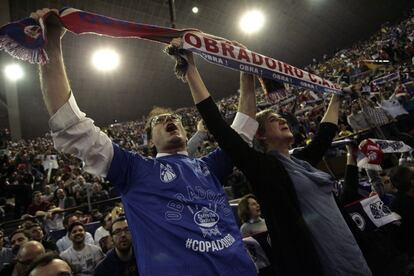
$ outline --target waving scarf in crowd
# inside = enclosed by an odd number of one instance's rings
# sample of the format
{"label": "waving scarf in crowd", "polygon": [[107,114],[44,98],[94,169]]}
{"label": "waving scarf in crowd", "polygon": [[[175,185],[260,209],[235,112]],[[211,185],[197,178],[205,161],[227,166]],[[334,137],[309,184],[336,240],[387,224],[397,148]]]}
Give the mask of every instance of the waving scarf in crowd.
{"label": "waving scarf in crowd", "polygon": [[[68,30],[76,34],[92,33],[111,37],[124,38],[137,38],[146,39],[168,44],[174,37],[183,37],[183,48],[198,54],[208,61],[225,67],[247,72],[265,78],[302,87],[319,92],[340,93],[342,89],[339,85],[288,64],[234,45],[229,40],[206,34],[194,29],[184,29],[180,30],[125,21],[104,16],[71,8],[65,8],[60,11],[59,18],[62,25]],[[28,18],[5,25],[0,28],[0,48],[17,58],[37,64],[45,64],[48,60],[44,47],[46,42],[44,23],[47,17],[55,14],[49,13],[37,22],[33,18]]]}
{"label": "waving scarf in crowd", "polygon": [[412,148],[401,141],[397,141],[376,139],[371,138],[362,142],[359,147],[362,154],[358,154],[358,161],[357,163],[358,167],[368,169],[379,171],[383,170],[380,165],[382,164],[383,158],[384,153],[401,153],[408,152],[412,151]]}
{"label": "waving scarf in crowd", "polygon": [[378,195],[376,195],[354,202],[345,206],[346,211],[347,211],[358,227],[362,231],[371,231],[383,226],[397,221],[401,219],[401,218],[398,214],[391,211],[383,202]]}

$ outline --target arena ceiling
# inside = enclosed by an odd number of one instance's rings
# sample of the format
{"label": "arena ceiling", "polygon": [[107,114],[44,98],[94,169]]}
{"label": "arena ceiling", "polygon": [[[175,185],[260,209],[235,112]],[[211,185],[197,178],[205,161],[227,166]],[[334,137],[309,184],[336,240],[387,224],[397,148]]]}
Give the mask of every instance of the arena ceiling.
{"label": "arena ceiling", "polygon": [[[378,29],[383,22],[396,20],[405,14],[414,6],[414,1],[406,0],[391,1],[387,0],[249,0],[175,0],[176,20],[177,28],[197,28],[208,33],[239,41],[252,50],[298,66],[303,66],[326,53],[333,53],[336,49],[348,47],[354,42],[366,38]],[[71,85],[81,109],[96,121],[97,125],[103,126],[118,121],[134,120],[146,114],[153,105],[173,107],[189,106],[193,103],[186,85],[177,80],[173,74],[173,61],[162,52],[164,46],[152,42],[134,39],[110,39],[91,35],[77,36],[68,33],[63,40],[64,56]],[[25,17],[38,8],[47,7],[59,8],[69,6],[122,19],[163,26],[170,26],[169,8],[168,0],[72,0],[9,0],[10,16],[13,21]],[[42,135],[47,131],[48,116],[42,100],[36,65],[23,64],[25,72],[25,78],[17,84],[23,136],[27,138]],[[233,94],[238,90],[238,73],[198,60],[199,68],[210,91],[216,99]],[[117,50],[121,56],[121,64],[117,71],[107,74],[100,73],[92,67],[90,61],[92,52],[100,46],[109,46]],[[258,8],[265,12],[266,20],[264,28],[258,33],[250,35],[243,34],[238,27],[238,22],[243,10]],[[7,109],[1,104],[0,109],[0,127],[7,127]],[[4,85],[6,80],[0,75],[0,97],[4,99]],[[6,54],[0,53],[1,68],[10,60]],[[200,9],[197,15],[190,11],[194,5]],[[0,22],[4,24],[4,18],[0,18]]]}

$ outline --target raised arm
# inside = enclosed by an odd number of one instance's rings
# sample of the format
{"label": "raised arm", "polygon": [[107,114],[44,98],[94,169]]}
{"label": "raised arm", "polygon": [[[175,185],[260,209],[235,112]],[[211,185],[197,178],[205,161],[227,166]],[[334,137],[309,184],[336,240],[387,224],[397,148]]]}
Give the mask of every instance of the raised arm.
{"label": "raised arm", "polygon": [[330,102],[325,113],[323,119],[322,117],[321,123],[331,123],[337,125],[338,125],[338,121],[340,104],[340,96],[335,94],[331,97],[331,98]]}
{"label": "raised arm", "polygon": [[[231,127],[250,145],[252,145],[253,138],[257,129],[257,122],[252,118],[255,118],[256,106],[256,100],[254,88],[254,77],[241,71],[240,78],[240,94],[238,111]],[[197,105],[197,100],[203,99],[209,93],[202,80],[194,63],[193,58],[191,55],[190,60],[191,71],[187,71],[187,80],[194,100]],[[201,119],[197,126],[197,131],[188,142],[188,154],[193,157],[198,147],[207,137],[207,132]],[[201,95],[202,92],[204,96]]]}
{"label": "raised arm", "polygon": [[[195,65],[194,58],[192,53],[188,53],[187,58],[188,66],[186,74],[186,79],[190,88],[193,99],[195,104],[197,104],[210,97],[210,94],[207,89]],[[178,47],[181,42],[179,40],[173,40],[173,44],[177,45]]]}
{"label": "raised arm", "polygon": [[347,161],[344,179],[344,187],[343,192],[340,196],[341,204],[346,205],[362,198],[358,193],[358,186],[359,182],[358,169],[356,161],[356,147],[352,145],[346,145],[347,153]]}
{"label": "raised arm", "polygon": [[[243,139],[250,145],[252,144],[253,138],[257,130],[258,125],[254,118],[255,118],[256,108],[256,100],[254,88],[254,76],[241,72],[240,77],[240,96],[238,110],[232,126],[235,131],[240,134]],[[210,95],[199,73],[195,64],[193,54],[189,51],[187,54],[187,59],[188,65],[185,77],[190,89],[195,105],[210,97]],[[181,39],[177,38],[172,40],[171,44],[176,47],[181,47]],[[235,42],[239,46],[243,47],[245,46]]]}
{"label": "raised arm", "polygon": [[321,121],[318,132],[314,138],[311,143],[302,150],[296,153],[294,153],[295,157],[302,159],[310,163],[311,165],[316,166],[322,159],[325,153],[329,148],[331,144],[333,139],[336,135],[338,122],[340,101],[340,97],[337,95],[333,95],[328,106],[324,116]]}
{"label": "raised arm", "polygon": [[[243,167],[247,163],[251,163],[253,158],[245,158],[250,155],[254,157],[254,151],[242,137],[233,129],[228,125],[222,117],[216,105],[212,99],[195,65],[192,53],[187,53],[188,66],[185,77],[190,89],[194,101],[202,118],[206,124],[207,128],[217,141],[222,149],[228,154],[239,167]],[[243,110],[247,113],[251,113],[252,110],[248,110],[251,103],[246,103],[246,107],[238,108]],[[174,39],[171,44],[179,48],[181,41],[178,39]],[[246,92],[246,86],[243,86],[242,90]],[[244,80],[244,75],[240,77]],[[248,83],[252,79],[246,80]],[[254,161],[253,164],[257,164]]]}
{"label": "raised arm", "polygon": [[72,94],[66,73],[62,53],[61,40],[65,31],[61,25],[57,17],[57,10],[43,9],[31,14],[31,17],[42,22],[44,14],[53,13],[47,17],[46,24],[47,43],[46,50],[50,61],[45,65],[39,67],[40,73],[40,80],[44,101],[51,118],[49,122],[55,147],[58,150],[66,153],[73,154],[85,162],[85,171],[97,175],[106,176],[114,154],[112,143],[108,136],[93,124],[92,120],[86,117],[84,113],[80,111]]}
{"label": "raised arm", "polygon": [[[255,79],[254,75],[243,72],[240,72],[240,94],[238,107],[238,111],[252,118],[256,118],[256,106],[255,83]],[[247,48],[247,47],[236,41],[231,42],[237,46],[241,48]]]}
{"label": "raised arm", "polygon": [[240,112],[250,117],[251,118],[255,118],[256,114],[256,105],[255,84],[255,80],[253,75],[245,73],[246,72],[241,72],[240,75],[240,95],[238,108],[238,112]]}
{"label": "raised arm", "polygon": [[40,80],[43,96],[49,115],[53,115],[56,111],[68,101],[71,91],[64,64],[63,60],[61,44],[61,39],[65,32],[65,30],[60,23],[57,17],[58,12],[57,10],[43,9],[31,14],[31,17],[37,20],[43,20],[42,17],[48,13],[52,13],[47,17],[46,24],[47,28],[46,35],[47,43],[45,49],[49,59],[48,63],[39,67],[40,75]]}

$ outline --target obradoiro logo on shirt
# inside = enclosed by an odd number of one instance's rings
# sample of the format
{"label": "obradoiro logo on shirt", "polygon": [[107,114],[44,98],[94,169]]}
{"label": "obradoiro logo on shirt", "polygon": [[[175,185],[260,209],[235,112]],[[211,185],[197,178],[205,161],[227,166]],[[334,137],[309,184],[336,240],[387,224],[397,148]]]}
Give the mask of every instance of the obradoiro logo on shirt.
{"label": "obradoiro logo on shirt", "polygon": [[160,180],[165,183],[168,183],[174,180],[177,176],[172,167],[168,164],[165,165],[161,164],[160,165]]}

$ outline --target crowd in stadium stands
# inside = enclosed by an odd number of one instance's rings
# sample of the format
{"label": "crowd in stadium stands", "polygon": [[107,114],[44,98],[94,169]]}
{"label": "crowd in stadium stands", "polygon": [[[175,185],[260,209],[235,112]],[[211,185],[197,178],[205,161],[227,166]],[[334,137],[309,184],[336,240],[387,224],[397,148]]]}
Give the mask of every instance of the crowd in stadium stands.
{"label": "crowd in stadium stands", "polygon": [[[57,269],[65,276],[71,271],[79,271],[78,275],[137,275],[138,271],[132,247],[131,236],[117,192],[110,183],[101,177],[94,176],[83,171],[84,163],[73,156],[56,152],[50,134],[31,140],[10,141],[8,130],[2,130],[0,173],[0,219],[3,228],[0,232],[0,275],[42,275],[48,269]],[[352,48],[341,50],[331,56],[325,55],[321,61],[314,61],[304,69],[343,85],[353,87],[347,97],[342,98],[337,139],[349,138],[359,142],[367,138],[401,141],[414,148],[414,17],[410,17],[395,25],[384,24],[379,31],[366,41],[356,43]],[[368,195],[370,191],[376,192],[390,208],[402,217],[399,223],[377,228],[368,234],[363,230],[364,240],[372,244],[371,251],[385,252],[386,256],[380,260],[390,266],[377,266],[376,256],[363,252],[374,275],[414,275],[414,166],[412,157],[408,154],[402,157],[399,164],[392,158],[385,171],[380,174],[370,171],[358,170],[354,158],[357,149],[349,147],[330,152],[335,156],[348,154],[345,177],[338,185],[342,204],[347,205]],[[284,87],[288,92],[285,97],[275,102],[269,99],[261,92],[256,92],[258,109],[272,108],[287,120],[295,139],[294,148],[308,145],[318,130],[318,125],[326,109],[330,97],[297,87]],[[242,235],[251,254],[262,275],[267,275],[266,267],[271,266],[266,248],[269,244],[266,237],[259,237],[267,228],[259,204],[243,174],[235,168],[233,173],[226,181],[229,200],[236,199]],[[145,117],[140,120],[113,124],[103,129],[113,141],[122,147],[146,155],[151,155],[146,131]],[[217,144],[213,138],[205,129],[195,107],[177,109],[190,137],[202,132],[204,138],[196,143],[192,156],[202,156],[216,148]],[[239,97],[234,95],[216,102],[222,115],[229,123],[236,114]],[[372,187],[360,185],[359,177],[363,179],[367,176]],[[399,274],[393,274],[400,267]]]}

